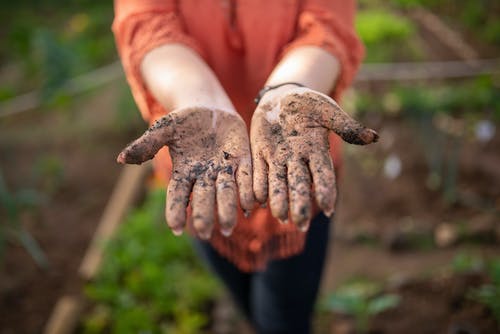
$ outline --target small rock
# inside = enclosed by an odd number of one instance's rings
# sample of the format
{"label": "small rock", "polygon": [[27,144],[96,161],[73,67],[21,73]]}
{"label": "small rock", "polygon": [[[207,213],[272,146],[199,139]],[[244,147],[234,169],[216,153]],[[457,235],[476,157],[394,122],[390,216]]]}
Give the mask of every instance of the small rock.
{"label": "small rock", "polygon": [[434,233],[434,237],[436,245],[441,248],[449,247],[450,246],[457,242],[458,238],[458,233],[457,228],[453,224],[447,223],[442,223],[436,227]]}
{"label": "small rock", "polygon": [[387,178],[392,180],[397,178],[401,173],[402,169],[402,163],[400,158],[395,154],[390,154],[386,159],[384,163],[383,172],[384,174]]}
{"label": "small rock", "polygon": [[495,124],[488,120],[481,120],[476,124],[475,129],[475,135],[477,140],[483,143],[485,143],[489,141],[494,137],[496,130]]}

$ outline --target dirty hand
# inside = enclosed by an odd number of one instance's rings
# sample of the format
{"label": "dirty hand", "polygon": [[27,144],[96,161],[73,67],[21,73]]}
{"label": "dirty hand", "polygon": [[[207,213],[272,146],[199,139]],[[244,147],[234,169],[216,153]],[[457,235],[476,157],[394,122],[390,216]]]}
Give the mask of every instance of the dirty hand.
{"label": "dirty hand", "polygon": [[[121,163],[140,164],[152,158],[164,145],[168,145],[173,165],[173,171],[168,187],[166,203],[166,220],[175,235],[181,234],[186,222],[186,209],[191,195],[192,219],[193,225],[200,238],[205,239],[210,238],[215,220],[214,216],[216,211],[223,235],[230,235],[237,219],[237,194],[239,190],[240,206],[247,212],[253,208],[252,175],[252,168],[248,137],[245,124],[239,115],[235,113],[200,107],[190,107],[174,111],[158,120],[139,138],[130,144],[119,154],[117,161]],[[217,202],[217,210],[214,209]]]}
{"label": "dirty hand", "polygon": [[254,170],[253,177],[255,197],[261,203],[266,203],[269,196],[269,203],[272,214],[282,222],[287,222],[290,210],[290,219],[303,231],[307,230],[311,219],[312,211],[311,199],[312,185],[314,186],[314,196],[319,207],[326,215],[331,216],[333,212],[336,198],[336,183],[333,165],[329,150],[328,134],[331,129],[345,141],[352,144],[363,145],[378,141],[378,136],[376,132],[361,125],[344,112],[332,98],[308,88],[287,85],[267,92],[258,104],[252,119],[250,135]]}

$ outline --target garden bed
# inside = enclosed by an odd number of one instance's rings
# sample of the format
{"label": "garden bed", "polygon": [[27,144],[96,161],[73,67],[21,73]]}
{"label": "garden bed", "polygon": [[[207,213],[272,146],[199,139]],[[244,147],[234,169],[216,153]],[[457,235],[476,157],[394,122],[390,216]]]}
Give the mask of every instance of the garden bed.
{"label": "garden bed", "polygon": [[[385,290],[401,297],[399,307],[378,314],[371,323],[371,332],[386,333],[439,332],[471,325],[474,330],[495,331],[493,318],[483,305],[466,298],[469,289],[487,282],[485,273],[437,275],[425,278],[420,275],[450,262],[457,250],[468,246],[494,254],[499,242],[500,180],[498,78],[487,78],[443,83],[402,85],[371,83],[357,86],[355,110],[367,126],[381,130],[381,142],[367,148],[345,147],[344,167],[340,178],[341,192],[336,219],[335,254],[344,254],[352,263],[342,265],[340,258],[328,263],[324,294],[341,284],[339,277],[357,276],[355,264],[379,279],[405,276],[404,262],[413,266],[403,283]],[[145,128],[129,97],[123,98],[124,83],[71,102],[66,96],[52,95],[52,107],[0,120],[0,164],[2,174],[10,191],[26,190],[33,195],[29,206],[18,209],[18,222],[39,244],[50,265],[45,269],[36,264],[35,258],[14,238],[9,238],[2,263],[0,285],[0,327],[2,333],[32,333],[41,331],[57,299],[66,294],[81,294],[83,283],[77,271],[120,170],[114,159],[118,151]],[[151,329],[192,332],[196,329],[208,332],[214,327],[213,306],[218,298],[214,283],[195,260],[187,240],[173,238],[163,223],[161,195],[155,194],[154,215],[141,222],[141,208],[134,215],[135,223],[129,220],[110,247],[103,271],[84,291],[91,300],[80,323],[79,332],[96,333]],[[391,1],[398,14],[392,14],[378,1],[362,0],[363,37],[367,45],[367,62],[394,62],[462,59],[454,51],[442,46],[437,38],[402,13],[412,12],[398,0]],[[477,24],[466,25],[445,6],[431,6],[476,49],[480,58],[498,56],[498,50],[479,36]],[[341,325],[352,328],[352,319],[336,315],[321,323],[320,333],[341,333]],[[85,13],[70,17],[69,26],[77,30],[90,18]],[[48,93],[53,94],[63,79],[49,75]],[[50,43],[59,41],[53,35],[40,32],[37,39]],[[91,45],[96,30],[87,36],[73,31],[84,43]],[[25,85],[19,79],[15,89],[31,88],[37,81]],[[358,252],[359,247],[367,247],[356,260],[346,256]],[[98,27],[109,26],[110,18],[100,17]],[[114,58],[98,52],[94,55],[98,61]],[[0,98],[14,94],[0,86]],[[68,38],[66,48],[79,44]],[[99,42],[106,44],[110,53],[109,38]]]}
{"label": "garden bed", "polygon": [[36,333],[42,330],[58,298],[66,293],[78,293],[81,289],[81,280],[78,275],[78,268],[118,176],[121,168],[114,160],[115,156],[135,132],[134,126],[140,124],[140,120],[132,121],[130,126],[117,126],[115,108],[121,91],[119,87],[106,89],[103,93],[86,98],[86,103],[80,103],[70,112],[46,112],[42,110],[26,115],[0,121],[0,163],[2,174],[11,193],[22,190],[37,194],[33,204],[30,208],[19,208],[19,224],[29,233],[38,244],[48,263],[46,268],[41,267],[17,239],[8,235],[1,265],[0,293],[2,297],[0,305],[0,327],[3,333]]}
{"label": "garden bed", "polygon": [[[369,320],[366,333],[388,334],[393,333],[477,333],[496,333],[500,327],[492,311],[485,305],[471,298],[471,292],[477,290],[489,280],[482,274],[455,274],[446,276],[415,280],[406,283],[396,288],[388,289],[387,293],[398,297],[397,306],[381,312]],[[346,334],[351,333],[356,333],[356,318],[336,313],[335,315],[325,316],[319,320],[318,333]]]}

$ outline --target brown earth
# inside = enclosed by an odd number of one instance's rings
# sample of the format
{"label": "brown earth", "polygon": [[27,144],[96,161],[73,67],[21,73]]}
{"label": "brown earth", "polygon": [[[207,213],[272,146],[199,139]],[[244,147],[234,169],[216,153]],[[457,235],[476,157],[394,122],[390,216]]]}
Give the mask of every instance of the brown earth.
{"label": "brown earth", "polygon": [[[486,281],[484,277],[478,274],[463,274],[459,275],[446,276],[410,281],[388,292],[397,293],[401,298],[398,307],[381,313],[370,321],[368,333],[375,334],[406,333],[411,334],[458,333],[468,334],[477,333],[497,333],[500,328],[491,311],[484,306],[472,300],[468,296],[470,289],[478,287]],[[356,334],[353,318],[343,315],[337,314],[322,317],[318,322],[323,325],[318,325],[318,333],[347,334]]]}
{"label": "brown earth", "polygon": [[[113,159],[121,148],[133,134],[121,133],[119,129],[111,124],[116,116],[113,112],[118,94],[113,87],[91,98],[74,110],[56,111],[33,111],[26,114],[0,120],[0,168],[10,190],[33,188],[43,193],[47,200],[33,211],[21,215],[22,224],[39,244],[48,259],[49,267],[45,269],[39,267],[26,250],[14,241],[7,243],[0,266],[0,333],[40,333],[57,299],[64,293],[79,291],[80,285],[77,270],[121,168]],[[62,168],[62,177],[52,191],[46,191],[47,175],[37,178],[33,176],[37,161],[45,157],[56,159]],[[3,225],[5,217],[0,211]],[[101,110],[99,114],[91,110]]]}

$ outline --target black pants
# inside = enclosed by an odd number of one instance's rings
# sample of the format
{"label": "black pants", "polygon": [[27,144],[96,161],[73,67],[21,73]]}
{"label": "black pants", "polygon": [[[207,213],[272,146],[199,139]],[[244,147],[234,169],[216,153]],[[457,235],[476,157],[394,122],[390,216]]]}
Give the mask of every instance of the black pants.
{"label": "black pants", "polygon": [[208,242],[196,240],[195,247],[202,257],[225,284],[236,302],[259,334],[275,333],[298,334],[310,334],[311,320],[323,269],[329,234],[329,220],[324,214],[319,214],[312,222],[307,236],[305,248],[301,254],[282,260],[276,260],[269,262],[266,269],[262,272],[248,273],[242,272],[215,251]]}

